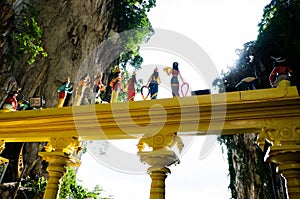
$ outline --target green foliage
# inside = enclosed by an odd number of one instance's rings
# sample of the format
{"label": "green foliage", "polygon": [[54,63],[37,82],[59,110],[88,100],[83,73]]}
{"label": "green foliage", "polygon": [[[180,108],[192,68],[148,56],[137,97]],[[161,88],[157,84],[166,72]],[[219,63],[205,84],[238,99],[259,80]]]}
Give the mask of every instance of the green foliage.
{"label": "green foliage", "polygon": [[272,0],[271,3],[264,8],[263,20],[258,24],[259,30],[257,40],[248,42],[245,43],[243,49],[236,50],[237,55],[239,57],[228,73],[224,74],[219,78],[215,80],[214,85],[225,85],[226,88],[222,90],[230,91],[234,90],[234,86],[242,79],[248,76],[252,76],[256,73],[260,75],[261,81],[257,88],[270,88],[269,75],[273,68],[273,60],[270,56],[277,57],[282,57],[287,60],[287,64],[291,66],[295,74],[296,80],[293,80],[292,84],[295,85],[300,86],[299,75],[300,77],[300,69],[299,65],[300,61],[300,0]]}
{"label": "green foliage", "polygon": [[30,176],[27,176],[24,183],[23,187],[31,188],[32,191],[37,194],[42,193],[44,193],[46,188],[47,182],[47,181],[44,177],[38,178],[38,180],[37,181],[33,180],[31,180]]}
{"label": "green foliage", "polygon": [[61,186],[59,195],[59,199],[82,199],[91,198],[98,199],[103,190],[97,185],[94,189],[94,190],[90,192],[85,188],[77,183],[75,171],[70,167],[67,168],[67,173],[63,176]]}
{"label": "green foliage", "polygon": [[45,57],[47,56],[47,54],[41,45],[42,41],[42,32],[39,26],[34,17],[31,17],[23,16],[21,25],[18,28],[13,37],[15,41],[17,47],[17,51],[16,53],[19,58],[23,56],[24,55],[28,55],[29,57],[27,61],[28,64],[32,64],[35,60],[37,56],[41,54],[41,55]]}
{"label": "green foliage", "polygon": [[[138,70],[139,69],[141,68],[141,65],[143,61],[143,58],[139,55],[138,50],[139,49],[128,50],[127,52],[123,53],[121,53],[120,60],[120,65],[124,68],[126,68],[127,63],[128,64]],[[129,43],[127,44],[134,43],[129,41]]]}
{"label": "green foliage", "polygon": [[[236,49],[236,55],[239,57],[235,62],[233,66],[228,69],[230,70],[225,73],[226,72],[221,71],[221,75],[213,81],[212,85],[218,88],[220,92],[236,91],[238,89],[234,87],[243,79],[243,78],[258,75],[262,74],[261,73],[259,69],[260,64],[254,60],[254,54],[255,50],[254,50],[256,42],[255,41],[251,41],[244,44],[243,49]],[[270,85],[268,81],[264,82],[261,82],[261,84],[257,86],[257,88],[261,88],[263,83],[267,86]]]}
{"label": "green foliage", "polygon": [[117,13],[116,11],[119,21],[119,25],[121,33],[122,32],[128,30],[140,28],[150,27],[150,23],[146,13],[150,11],[150,9],[156,6],[156,0],[119,0],[116,7]]}
{"label": "green foliage", "polygon": [[120,57],[120,65],[126,68],[126,65],[129,64],[138,70],[140,68],[143,60],[139,53],[139,45],[146,41],[150,38],[153,33],[153,29],[151,28],[151,24],[147,16],[147,12],[156,5],[156,0],[121,0],[117,1],[116,10],[116,17],[118,20],[118,24],[119,30],[122,34],[122,38],[126,41],[123,51]]}
{"label": "green foliage", "polygon": [[[269,56],[282,57],[286,59],[288,64],[293,67],[296,74],[299,78],[300,70],[299,71],[300,55],[300,30],[299,26],[300,22],[300,0],[272,0],[270,4],[265,7],[262,21],[259,24],[259,34],[255,46],[255,60],[261,62],[261,71],[269,74],[272,69],[272,64],[273,60]],[[295,83],[299,86],[299,81]]]}
{"label": "green foliage", "polygon": [[[215,86],[224,85],[223,91],[233,91],[236,84],[242,79],[250,75],[254,75],[255,72],[259,74],[261,82],[258,88],[269,88],[270,86],[268,77],[273,67],[271,56],[280,57],[287,59],[289,65],[293,67],[296,77],[300,76],[299,64],[300,60],[300,0],[273,0],[266,6],[264,10],[263,18],[259,24],[259,32],[257,40],[245,43],[244,48],[236,51],[239,57],[229,72],[222,73],[221,77],[214,81]],[[219,141],[222,145],[226,146],[229,166],[230,183],[229,187],[232,193],[232,197],[236,199],[237,191],[235,185],[237,178],[247,187],[247,175],[249,175],[248,166],[252,154],[248,154],[242,143],[237,145],[238,141],[234,141],[233,136],[220,136]],[[250,163],[255,165],[255,170],[252,166],[253,171],[250,172],[257,176],[261,182],[260,190],[261,188],[264,195],[259,198],[274,198],[274,190],[273,189],[270,165],[264,162],[264,153],[259,149],[255,149],[255,155],[256,159]],[[238,171],[234,166],[233,161],[241,166]],[[296,85],[300,86],[299,77]]]}
{"label": "green foliage", "polygon": [[[73,168],[72,167],[68,167],[67,169],[67,173],[65,174],[61,180],[61,183],[59,195],[59,199],[84,199],[88,198],[101,199],[113,199],[113,197],[104,198],[100,197],[101,193],[103,192],[102,188],[98,185],[96,185],[93,191],[89,191],[85,188],[77,183],[76,176],[76,175]],[[39,178],[36,182],[36,180],[32,180],[28,175],[22,184],[22,186],[28,190],[31,191],[36,194],[41,194],[45,192],[47,184],[47,180],[43,177]]]}
{"label": "green foliage", "polygon": [[[137,70],[140,69],[143,61],[143,59],[139,53],[139,46],[144,43],[148,41],[154,32],[151,26],[151,24],[147,16],[147,12],[156,5],[156,0],[122,0],[116,1],[115,10],[115,17],[117,21],[118,32],[120,32],[120,38],[123,43],[122,53],[120,55],[118,63],[120,68],[124,69],[125,73],[124,77],[122,81],[123,85],[126,85],[129,78],[130,78],[127,70],[127,66],[130,66]],[[118,101],[127,101],[127,93],[122,91],[118,95]],[[105,95],[102,99],[109,101],[110,95],[110,87],[108,86],[109,91],[105,93]],[[138,79],[137,89],[143,81],[139,80]],[[109,82],[113,79],[111,74],[107,81]],[[138,88],[137,92],[139,92]]]}
{"label": "green foliage", "polygon": [[[235,171],[233,159],[234,159],[234,151],[237,147],[235,143],[234,142],[233,135],[221,135],[219,136],[218,136],[217,140],[222,147],[226,147],[227,151],[227,156],[228,166],[230,181],[228,188],[229,188],[231,192],[232,198],[237,198],[237,190],[235,185],[236,183],[236,178],[237,172]],[[222,152],[224,152],[224,149],[222,149]]]}

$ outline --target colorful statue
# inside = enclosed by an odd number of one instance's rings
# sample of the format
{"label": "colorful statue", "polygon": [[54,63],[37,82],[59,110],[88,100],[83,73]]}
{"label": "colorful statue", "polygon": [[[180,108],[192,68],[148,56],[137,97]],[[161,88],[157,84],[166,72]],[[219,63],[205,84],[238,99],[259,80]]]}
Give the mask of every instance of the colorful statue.
{"label": "colorful statue", "polygon": [[17,102],[18,91],[13,91],[15,92],[10,93],[4,103],[3,108],[3,109],[11,111],[16,111],[18,107],[18,100]]}
{"label": "colorful statue", "polygon": [[174,61],[172,69],[171,67],[167,67],[163,69],[163,71],[167,72],[168,75],[171,75],[172,74],[171,82],[171,86],[172,92],[173,97],[177,96],[177,97],[181,96],[179,94],[179,84],[178,75],[183,83],[184,84],[186,84],[181,75],[178,67],[178,63]]}
{"label": "colorful statue", "polygon": [[147,86],[149,89],[151,99],[155,99],[157,98],[158,90],[158,86],[161,82],[159,75],[158,68],[157,66],[154,70],[154,71],[148,80],[147,85]]}
{"label": "colorful statue", "polygon": [[280,59],[282,58],[277,58],[271,57],[275,60],[274,63],[274,67],[269,77],[269,81],[271,86],[274,87],[278,87],[278,83],[282,80],[291,80],[292,75],[293,77],[293,72],[291,68],[291,67],[288,66],[283,64],[284,61],[285,63],[285,59],[281,60]]}
{"label": "colorful statue", "polygon": [[103,84],[102,83],[102,75],[103,74],[99,73],[96,78],[93,85],[93,98],[91,102],[91,104],[98,104],[102,103],[102,100],[100,96],[100,92],[105,90],[106,88],[107,87]]}
{"label": "colorful statue", "polygon": [[135,88],[135,84],[137,83],[136,79],[136,75],[135,71],[134,71],[131,78],[128,80],[127,84],[126,88],[127,86],[127,94],[128,92],[127,99],[129,101],[134,101],[135,93],[136,95]]}
{"label": "colorful statue", "polygon": [[90,85],[90,76],[87,74],[85,74],[81,79],[78,84],[76,88],[75,98],[74,99],[73,106],[80,106],[83,98],[84,94],[86,88],[90,88],[89,83]]}
{"label": "colorful statue", "polygon": [[63,107],[63,106],[65,102],[66,97],[68,93],[72,93],[73,92],[72,88],[73,89],[71,85],[70,84],[70,78],[68,77],[67,79],[57,91],[59,94],[59,99],[57,105],[57,107]]}
{"label": "colorful statue", "polygon": [[236,88],[238,89],[236,90],[254,90],[256,89],[255,85],[257,85],[260,81],[260,79],[256,74],[255,77],[247,77],[241,80],[235,87]]}
{"label": "colorful statue", "polygon": [[120,76],[121,72],[119,67],[116,67],[115,71],[114,69],[113,79],[110,83],[110,85],[112,89],[111,100],[110,102],[112,103],[116,103],[118,99],[119,92],[120,92],[122,88],[123,90],[122,79],[123,73],[122,76]]}
{"label": "colorful statue", "polygon": [[25,99],[24,95],[21,100],[18,100],[18,105],[17,110],[29,110],[30,109],[30,105],[29,101],[25,100]]}

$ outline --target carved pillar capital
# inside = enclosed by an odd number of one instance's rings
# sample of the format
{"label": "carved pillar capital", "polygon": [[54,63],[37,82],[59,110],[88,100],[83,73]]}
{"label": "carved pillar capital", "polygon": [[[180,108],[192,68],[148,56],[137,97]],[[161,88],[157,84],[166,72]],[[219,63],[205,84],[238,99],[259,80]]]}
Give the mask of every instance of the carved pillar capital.
{"label": "carved pillar capital", "polygon": [[75,137],[69,138],[71,137],[59,137],[55,138],[51,138],[47,145],[45,146],[45,150],[48,152],[56,151],[57,152],[63,152],[68,154],[77,153],[81,148],[79,139]]}
{"label": "carved pillar capital", "polygon": [[263,128],[260,133],[257,142],[264,151],[265,140],[271,144],[265,156],[265,161],[276,163],[278,172],[282,174],[286,180],[287,190],[290,199],[300,198],[300,144],[300,126],[291,124],[287,124],[276,127]]}
{"label": "carved pillar capital", "polygon": [[300,126],[291,124],[291,125],[278,126],[266,127],[262,128],[258,136],[257,142],[262,149],[263,151],[264,149],[265,141],[269,142],[272,146],[294,145],[298,145],[300,142]]}

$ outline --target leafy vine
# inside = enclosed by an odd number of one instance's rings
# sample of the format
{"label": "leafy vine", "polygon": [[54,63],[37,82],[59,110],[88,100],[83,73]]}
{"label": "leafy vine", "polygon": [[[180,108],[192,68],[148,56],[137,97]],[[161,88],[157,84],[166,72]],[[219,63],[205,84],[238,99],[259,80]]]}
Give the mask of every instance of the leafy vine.
{"label": "leafy vine", "polygon": [[21,18],[23,19],[21,24],[18,30],[14,33],[13,38],[15,42],[16,46],[16,52],[17,58],[19,58],[25,55],[29,56],[29,57],[26,63],[31,64],[35,61],[37,56],[41,54],[44,58],[48,55],[41,45],[42,41],[42,33],[41,29],[36,21],[34,17],[30,17],[24,16]]}

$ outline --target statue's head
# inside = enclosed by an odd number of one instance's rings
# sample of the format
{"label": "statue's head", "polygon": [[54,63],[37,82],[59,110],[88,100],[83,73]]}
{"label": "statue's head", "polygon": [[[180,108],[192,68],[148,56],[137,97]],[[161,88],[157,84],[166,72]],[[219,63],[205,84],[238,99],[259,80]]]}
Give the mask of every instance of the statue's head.
{"label": "statue's head", "polygon": [[173,62],[173,69],[178,70],[178,62]]}

